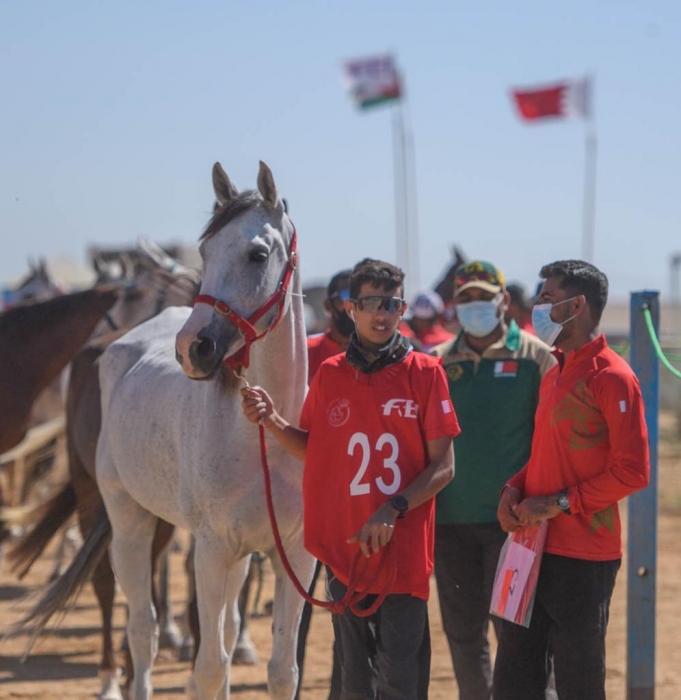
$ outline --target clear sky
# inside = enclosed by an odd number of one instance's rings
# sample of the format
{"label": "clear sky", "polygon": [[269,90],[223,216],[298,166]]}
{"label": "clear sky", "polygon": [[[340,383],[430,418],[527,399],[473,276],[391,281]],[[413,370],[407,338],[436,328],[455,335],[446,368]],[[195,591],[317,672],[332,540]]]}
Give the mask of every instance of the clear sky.
{"label": "clear sky", "polygon": [[595,73],[595,114],[599,141],[595,263],[609,275],[613,298],[644,287],[669,291],[669,255],[681,251],[681,3],[676,0],[575,0],[561,4],[544,1],[278,0],[66,0],[62,2],[5,0],[0,3],[0,191],[0,282],[22,275],[29,256],[70,255],[84,261],[87,245],[126,246],[142,234],[162,243],[195,243],[212,207],[211,166],[218,159],[239,188],[254,187],[259,158],[269,164],[298,229],[304,281],[326,281],[330,275],[368,255],[395,261],[391,108],[360,112],[351,105],[340,81],[342,59],[393,51],[405,76],[417,171],[421,287],[436,281],[446,267],[451,244],[459,244],[468,256],[495,261],[510,278],[534,286],[540,266],[555,259],[581,256],[584,126],[577,120],[528,125],[519,121],[509,100],[509,88]]}

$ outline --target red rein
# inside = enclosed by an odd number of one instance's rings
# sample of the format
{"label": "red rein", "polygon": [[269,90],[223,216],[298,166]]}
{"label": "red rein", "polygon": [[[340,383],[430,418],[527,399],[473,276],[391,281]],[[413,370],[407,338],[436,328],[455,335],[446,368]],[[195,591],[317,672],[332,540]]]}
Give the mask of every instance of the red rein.
{"label": "red rein", "polygon": [[[380,563],[374,576],[367,585],[359,589],[362,571],[358,572],[360,560],[364,559],[361,550],[357,551],[350,570],[346,594],[341,601],[327,601],[315,599],[305,590],[294,572],[286,555],[281,538],[277,522],[272,498],[270,476],[267,460],[267,446],[265,436],[264,427],[259,424],[259,431],[261,454],[261,462],[265,484],[266,497],[268,512],[276,546],[282,563],[290,579],[301,596],[310,604],[329,610],[335,614],[342,614],[347,607],[356,615],[360,617],[367,617],[375,613],[382,604],[393,585],[396,577],[396,562],[391,540],[382,551]],[[390,577],[384,589],[370,606],[366,608],[359,608],[358,604],[374,587],[390,556],[391,562]]]}

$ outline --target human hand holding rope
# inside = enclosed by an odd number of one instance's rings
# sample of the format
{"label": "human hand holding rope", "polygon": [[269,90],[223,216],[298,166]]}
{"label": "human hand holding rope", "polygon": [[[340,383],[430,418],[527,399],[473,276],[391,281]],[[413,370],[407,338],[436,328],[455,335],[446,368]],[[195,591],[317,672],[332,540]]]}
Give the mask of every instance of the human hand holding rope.
{"label": "human hand holding rope", "polygon": [[362,528],[350,538],[346,541],[349,545],[357,541],[365,557],[370,557],[372,553],[377,553],[390,542],[393,534],[397,513],[390,503],[386,502],[376,510]]}
{"label": "human hand holding rope", "polygon": [[242,408],[246,417],[250,422],[266,426],[270,421],[275,412],[273,403],[271,398],[265,390],[258,386],[248,386],[242,388],[240,391],[243,398],[242,403]]}

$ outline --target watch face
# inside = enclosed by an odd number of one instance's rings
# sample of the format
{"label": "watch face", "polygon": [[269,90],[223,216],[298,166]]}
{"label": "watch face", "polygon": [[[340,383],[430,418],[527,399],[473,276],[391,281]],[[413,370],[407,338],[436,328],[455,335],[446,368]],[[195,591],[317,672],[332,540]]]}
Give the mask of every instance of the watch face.
{"label": "watch face", "polygon": [[408,504],[407,499],[403,496],[398,495],[393,497],[390,502],[395,509],[401,512],[405,512],[408,508]]}
{"label": "watch face", "polygon": [[557,503],[559,507],[563,510],[565,510],[569,509],[569,499],[567,494],[561,494],[558,499]]}

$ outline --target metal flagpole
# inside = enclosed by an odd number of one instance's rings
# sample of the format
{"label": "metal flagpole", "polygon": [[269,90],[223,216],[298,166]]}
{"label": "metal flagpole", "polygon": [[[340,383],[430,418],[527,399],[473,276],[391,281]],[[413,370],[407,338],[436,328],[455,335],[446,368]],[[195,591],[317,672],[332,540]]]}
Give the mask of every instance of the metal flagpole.
{"label": "metal flagpole", "polygon": [[418,214],[418,197],[416,163],[413,132],[409,112],[407,112],[406,144],[405,157],[405,176],[409,190],[409,230],[408,245],[406,253],[410,262],[412,288],[417,291],[421,288],[420,283],[420,262]]}
{"label": "metal flagpole", "polygon": [[409,194],[407,170],[406,141],[403,109],[400,99],[393,110],[393,154],[394,176],[395,216],[396,240],[396,256],[397,264],[405,272],[405,295],[407,295],[407,289],[411,289],[411,276],[409,248]]}
{"label": "metal flagpole", "polygon": [[588,124],[585,136],[585,170],[583,218],[582,259],[588,262],[593,262],[594,256],[595,222],[596,187],[597,147],[597,138],[594,127]]}
{"label": "metal flagpole", "polygon": [[585,133],[584,189],[583,212],[582,259],[588,262],[594,262],[596,189],[597,155],[597,139],[595,123],[593,115],[593,102],[592,98],[593,86],[593,78],[587,78],[584,85],[582,99],[582,109],[586,120]]}

